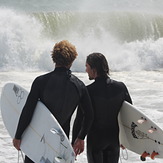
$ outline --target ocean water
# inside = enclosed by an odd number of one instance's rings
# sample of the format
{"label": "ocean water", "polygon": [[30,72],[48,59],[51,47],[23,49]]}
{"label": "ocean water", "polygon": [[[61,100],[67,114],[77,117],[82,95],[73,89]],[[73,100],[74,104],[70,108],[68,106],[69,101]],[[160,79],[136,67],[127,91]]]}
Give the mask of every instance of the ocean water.
{"label": "ocean water", "polygon": [[[77,0],[62,1],[58,0],[39,0],[41,1],[31,0],[27,1],[23,0],[0,0],[0,92],[5,83],[10,82],[14,82],[19,84],[29,90],[32,82],[36,76],[50,71],[54,69],[50,54],[54,44],[60,40],[67,39],[76,46],[78,52],[78,56],[72,67],[72,71],[86,84],[90,83],[85,72],[85,59],[88,54],[94,52],[101,52],[107,57],[111,71],[111,78],[122,81],[126,84],[132,97],[134,104],[138,107],[163,128],[163,38],[163,0],[131,0],[103,0],[102,2],[98,0],[81,1]],[[0,163],[18,163],[18,153],[12,146],[12,140],[8,134],[4,126],[1,115],[0,116]],[[122,156],[127,157],[126,153],[121,154],[122,158],[119,162],[128,163],[136,163],[140,162],[138,154],[128,151],[128,158],[126,161]],[[77,158],[77,163],[86,163],[86,154],[85,152]],[[162,159],[152,160],[148,158],[146,162],[153,163],[161,163]]]}
{"label": "ocean water", "polygon": [[[163,71],[133,71],[135,72],[127,71],[121,72],[111,72],[111,78],[122,81],[125,83],[128,88],[130,93],[133,100],[134,105],[138,107],[141,110],[149,117],[154,121],[163,129],[163,107],[162,109],[163,103]],[[0,163],[18,163],[18,153],[16,149],[12,145],[12,140],[9,135],[4,126],[1,115],[0,118]],[[0,75],[1,80],[0,83],[0,92],[4,84],[8,82],[13,82],[21,85],[28,90],[29,90],[32,82],[35,77],[42,74],[47,73],[43,71],[31,72],[11,71],[6,72],[1,72]],[[121,151],[121,159],[118,163],[140,163],[140,156],[128,150],[127,153],[125,151]],[[76,75],[87,84],[92,83],[88,79],[87,74],[83,72],[72,72]],[[87,163],[86,154],[86,149],[81,155],[77,157],[76,163]],[[163,159],[158,159],[152,160],[148,157],[146,162],[151,163],[162,163]],[[20,163],[22,163],[21,156],[20,154]],[[73,124],[73,119],[72,122]]]}

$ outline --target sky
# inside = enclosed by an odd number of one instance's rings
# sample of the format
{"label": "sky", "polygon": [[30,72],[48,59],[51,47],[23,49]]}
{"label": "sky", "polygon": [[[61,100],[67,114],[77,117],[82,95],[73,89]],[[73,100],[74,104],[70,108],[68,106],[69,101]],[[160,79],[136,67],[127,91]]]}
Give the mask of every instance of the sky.
{"label": "sky", "polygon": [[39,0],[14,0],[0,0],[0,6],[2,6],[25,10],[28,11],[40,11],[38,10],[45,11],[56,11],[71,10],[80,11],[78,10],[87,11],[98,11],[125,10],[146,11],[150,11],[150,12],[154,10],[154,11],[161,12],[163,11],[163,1],[161,0],[88,0]]}

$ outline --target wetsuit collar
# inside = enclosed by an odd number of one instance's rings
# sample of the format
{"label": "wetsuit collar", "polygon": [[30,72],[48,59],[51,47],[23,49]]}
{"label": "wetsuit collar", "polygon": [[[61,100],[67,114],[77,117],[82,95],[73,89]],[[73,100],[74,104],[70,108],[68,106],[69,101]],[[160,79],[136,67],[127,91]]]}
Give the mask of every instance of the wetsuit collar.
{"label": "wetsuit collar", "polygon": [[95,81],[100,81],[105,80],[109,77],[105,76],[99,76],[95,78]]}
{"label": "wetsuit collar", "polygon": [[71,70],[65,67],[57,67],[53,70],[56,72],[64,72],[69,71]]}
{"label": "wetsuit collar", "polygon": [[65,67],[55,67],[54,72],[57,73],[63,73],[68,75],[69,78],[71,75],[71,70]]}
{"label": "wetsuit collar", "polygon": [[101,82],[99,81],[103,82],[103,81],[107,83],[107,84],[110,83],[110,77],[106,76],[99,76],[95,78],[95,82]]}

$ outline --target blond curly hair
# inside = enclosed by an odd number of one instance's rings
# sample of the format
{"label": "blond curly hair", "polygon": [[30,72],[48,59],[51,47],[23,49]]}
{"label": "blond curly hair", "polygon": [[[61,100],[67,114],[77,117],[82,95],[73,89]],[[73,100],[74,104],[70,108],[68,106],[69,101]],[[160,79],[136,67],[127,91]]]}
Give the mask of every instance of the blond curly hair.
{"label": "blond curly hair", "polygon": [[61,66],[65,66],[63,67],[69,66],[71,65],[77,56],[78,55],[76,50],[75,46],[70,43],[70,42],[66,40],[62,40],[64,41],[61,41],[55,44],[55,45],[52,52],[51,56],[54,63],[56,63],[56,65]]}

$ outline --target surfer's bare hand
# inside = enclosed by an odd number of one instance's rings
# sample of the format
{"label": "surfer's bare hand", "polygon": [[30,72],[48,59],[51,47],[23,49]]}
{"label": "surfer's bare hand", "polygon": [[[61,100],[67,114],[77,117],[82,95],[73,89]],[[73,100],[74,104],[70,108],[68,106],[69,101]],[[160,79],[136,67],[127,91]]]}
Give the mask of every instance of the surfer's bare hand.
{"label": "surfer's bare hand", "polygon": [[84,151],[84,140],[77,138],[74,143],[73,148],[76,155],[76,156],[80,154]]}
{"label": "surfer's bare hand", "polygon": [[17,150],[21,150],[20,149],[21,140],[17,139],[14,138],[13,141],[13,145]]}

